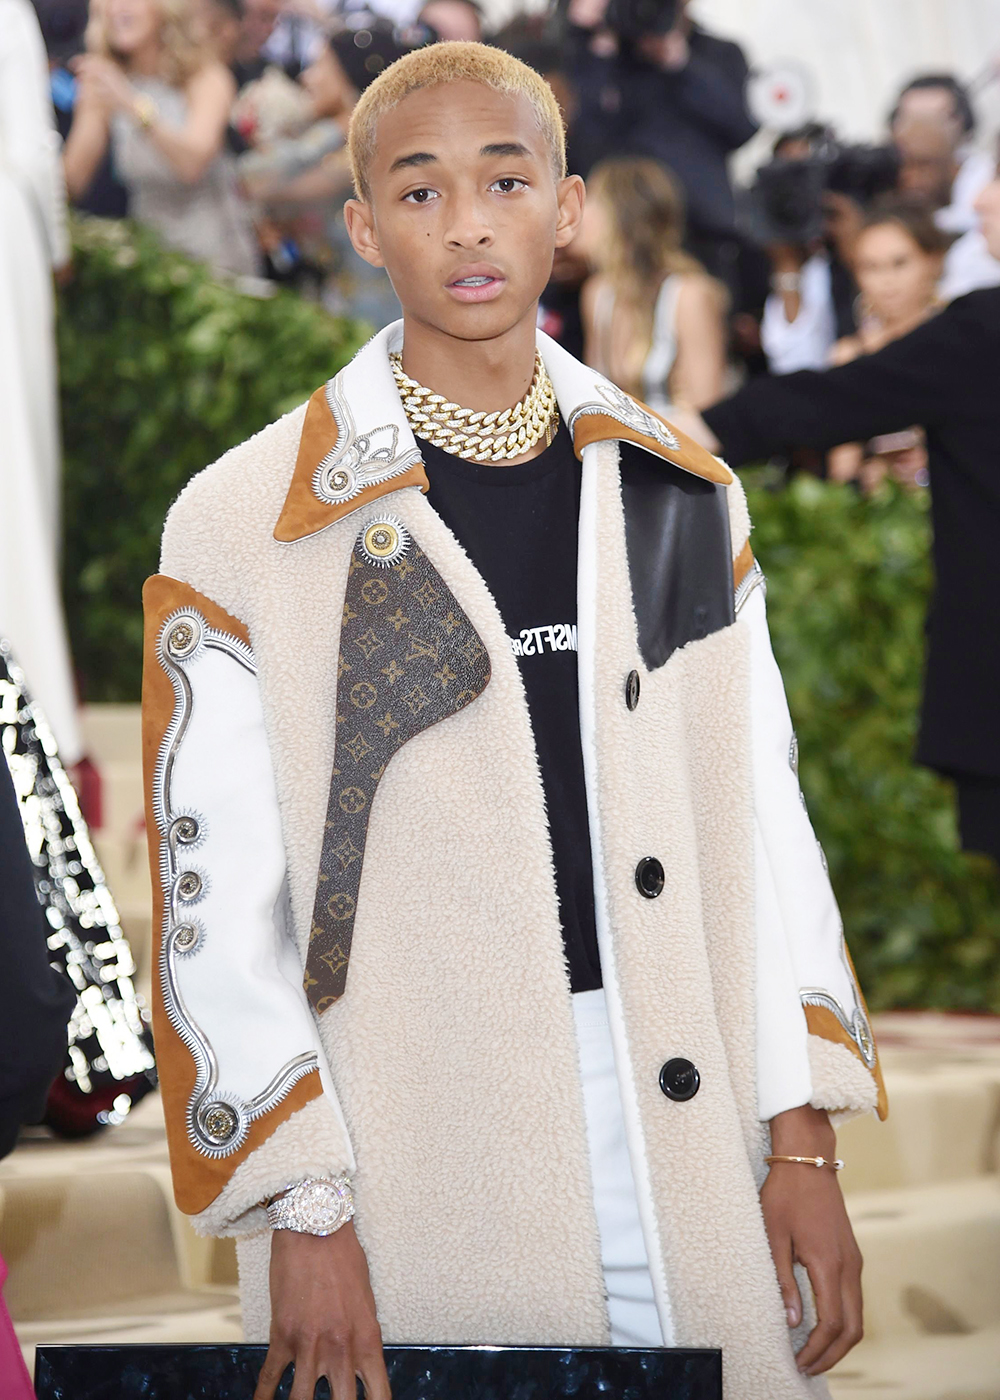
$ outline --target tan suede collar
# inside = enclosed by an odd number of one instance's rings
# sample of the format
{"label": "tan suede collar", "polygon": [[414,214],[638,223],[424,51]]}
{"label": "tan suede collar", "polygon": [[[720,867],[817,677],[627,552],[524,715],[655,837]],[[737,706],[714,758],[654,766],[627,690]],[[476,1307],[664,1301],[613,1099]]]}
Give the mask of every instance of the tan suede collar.
{"label": "tan suede collar", "polygon": [[[294,472],[273,537],[283,544],[311,536],[391,492],[408,487],[429,490],[419,448],[404,414],[387,356],[402,343],[402,322],[396,322],[375,336],[340,373],[312,395],[307,406]],[[594,441],[626,440],[697,476],[722,485],[733,480],[728,467],[658,415],[585,366],[540,331],[537,344],[555,389],[561,415],[572,433],[577,457]]]}

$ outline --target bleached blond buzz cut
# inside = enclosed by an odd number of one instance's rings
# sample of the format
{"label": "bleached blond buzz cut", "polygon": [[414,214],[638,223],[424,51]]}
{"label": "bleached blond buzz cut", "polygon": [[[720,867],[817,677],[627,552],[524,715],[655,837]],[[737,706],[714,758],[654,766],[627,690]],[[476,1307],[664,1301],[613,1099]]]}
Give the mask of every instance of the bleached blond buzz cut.
{"label": "bleached blond buzz cut", "polygon": [[348,152],[356,196],[365,202],[371,198],[368,174],[377,147],[377,130],[380,119],[411,94],[420,90],[461,81],[474,82],[509,97],[523,97],[530,103],[549,150],[556,180],[566,175],[565,129],[562,114],[550,86],[537,72],[505,51],[477,42],[446,41],[413,50],[390,65],[364,91],[353,111],[348,134]]}

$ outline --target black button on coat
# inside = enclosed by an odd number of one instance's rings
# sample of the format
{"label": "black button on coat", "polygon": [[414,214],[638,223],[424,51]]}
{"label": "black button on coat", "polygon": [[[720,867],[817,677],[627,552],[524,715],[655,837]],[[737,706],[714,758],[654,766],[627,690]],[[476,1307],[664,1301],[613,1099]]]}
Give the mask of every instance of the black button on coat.
{"label": "black button on coat", "polygon": [[665,880],[665,874],[663,866],[656,857],[647,856],[642,858],[638,863],[635,872],[635,880],[637,888],[644,897],[650,899],[658,897],[663,891]]}
{"label": "black button on coat", "polygon": [[700,1074],[695,1065],[687,1059],[678,1057],[668,1060],[662,1067],[659,1077],[660,1087],[665,1096],[675,1101],[683,1102],[691,1099],[698,1093],[700,1086]]}

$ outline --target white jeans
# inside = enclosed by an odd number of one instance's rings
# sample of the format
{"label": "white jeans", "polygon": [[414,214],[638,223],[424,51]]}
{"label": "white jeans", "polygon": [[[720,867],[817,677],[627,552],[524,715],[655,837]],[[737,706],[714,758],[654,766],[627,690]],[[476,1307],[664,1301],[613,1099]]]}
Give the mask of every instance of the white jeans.
{"label": "white jeans", "polygon": [[573,999],[594,1194],[613,1345],[647,1347],[665,1345],[656,1308],[626,1140],[619,1086],[614,1063],[603,989],[573,994]]}

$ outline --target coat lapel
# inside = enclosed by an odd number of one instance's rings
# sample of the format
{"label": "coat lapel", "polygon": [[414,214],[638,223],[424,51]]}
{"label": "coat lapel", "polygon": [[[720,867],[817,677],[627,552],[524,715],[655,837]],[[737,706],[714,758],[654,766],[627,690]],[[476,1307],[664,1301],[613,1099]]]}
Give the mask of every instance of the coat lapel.
{"label": "coat lapel", "polygon": [[337,692],[335,753],[304,981],[306,993],[317,1013],[322,1013],[344,993],[371,809],[378,785],[391,759],[411,738],[465,708],[483,692],[491,677],[488,652],[467,615],[434,566],[398,519],[382,511],[367,515],[352,551],[343,610]]}

